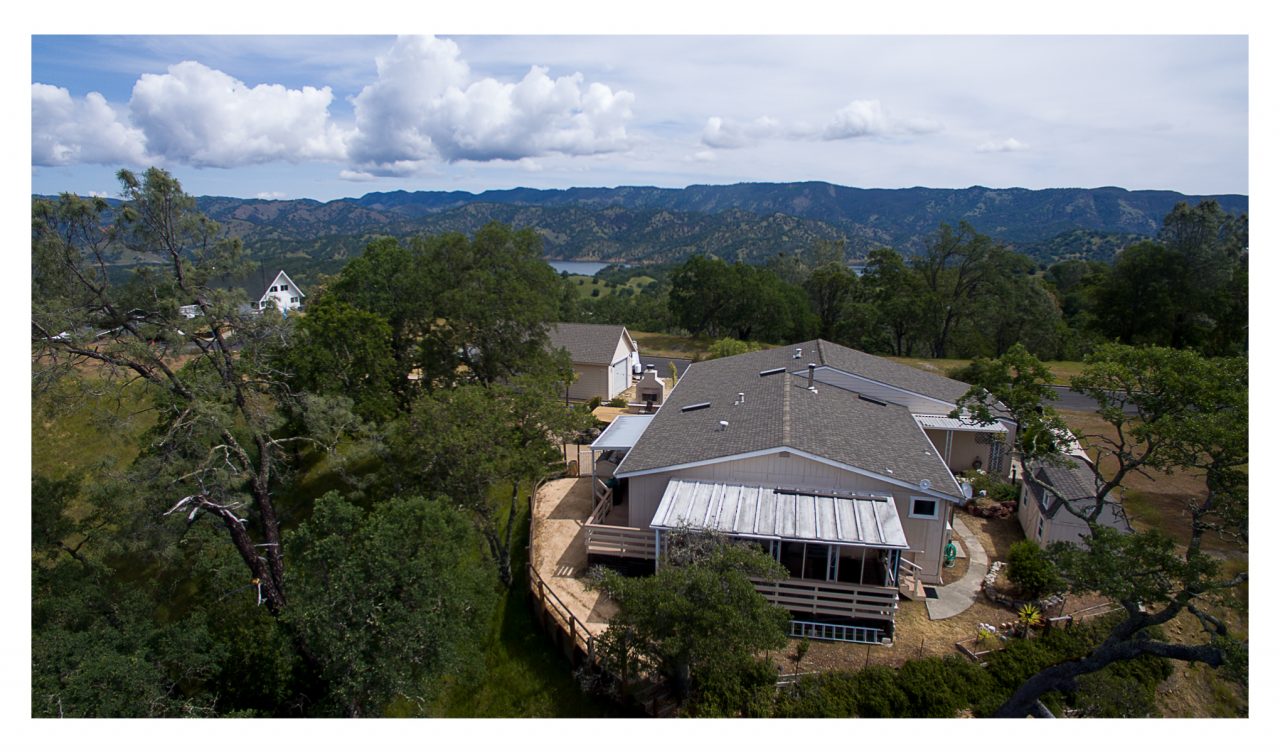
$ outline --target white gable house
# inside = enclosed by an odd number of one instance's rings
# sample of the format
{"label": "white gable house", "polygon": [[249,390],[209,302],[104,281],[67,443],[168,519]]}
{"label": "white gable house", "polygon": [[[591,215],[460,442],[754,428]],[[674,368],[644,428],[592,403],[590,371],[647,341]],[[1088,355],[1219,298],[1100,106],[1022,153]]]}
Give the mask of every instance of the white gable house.
{"label": "white gable house", "polygon": [[283,313],[301,308],[305,295],[286,273],[282,269],[273,280],[256,300],[250,304],[256,310],[263,310],[272,307]]}
{"label": "white gable house", "polygon": [[602,401],[611,399],[631,386],[633,374],[641,361],[637,345],[624,326],[569,323],[556,323],[548,331],[551,348],[567,351],[577,378],[568,388],[568,398],[585,401],[598,396]]}

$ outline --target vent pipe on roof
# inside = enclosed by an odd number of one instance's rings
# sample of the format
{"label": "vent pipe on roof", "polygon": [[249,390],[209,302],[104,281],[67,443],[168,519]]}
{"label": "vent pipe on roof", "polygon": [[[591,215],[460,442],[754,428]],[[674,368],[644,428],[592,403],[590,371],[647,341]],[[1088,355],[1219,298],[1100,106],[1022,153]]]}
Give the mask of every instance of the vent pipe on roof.
{"label": "vent pipe on roof", "polygon": [[745,392],[739,392],[737,396],[737,404],[745,404]]}
{"label": "vent pipe on roof", "polygon": [[798,359],[802,358],[802,354],[803,348],[797,347],[794,354],[793,359]]}
{"label": "vent pipe on roof", "polygon": [[729,425],[729,421],[722,420],[718,422],[718,431],[726,431]]}
{"label": "vent pipe on roof", "polygon": [[816,367],[816,363],[808,363],[808,382],[807,387],[812,390],[814,387],[814,376]]}

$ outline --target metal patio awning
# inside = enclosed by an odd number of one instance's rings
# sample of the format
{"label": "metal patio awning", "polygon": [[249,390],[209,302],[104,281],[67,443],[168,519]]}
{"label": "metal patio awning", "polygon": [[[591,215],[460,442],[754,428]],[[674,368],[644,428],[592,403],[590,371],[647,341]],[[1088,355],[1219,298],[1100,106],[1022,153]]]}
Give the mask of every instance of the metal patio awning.
{"label": "metal patio awning", "polygon": [[907,549],[908,545],[894,501],[890,498],[835,491],[810,491],[681,479],[674,479],[668,483],[651,524],[653,529],[673,529],[685,527],[695,530],[716,531],[733,536],[865,546],[892,549]]}
{"label": "metal patio awning", "polygon": [[923,414],[914,416],[915,420],[922,428],[989,433],[1008,432],[1008,427],[999,421],[984,424],[970,418],[954,418],[944,415]]}
{"label": "metal patio awning", "polygon": [[621,450],[630,450],[636,443],[654,417],[653,415],[622,415],[617,417],[591,445],[592,449],[596,451]]}

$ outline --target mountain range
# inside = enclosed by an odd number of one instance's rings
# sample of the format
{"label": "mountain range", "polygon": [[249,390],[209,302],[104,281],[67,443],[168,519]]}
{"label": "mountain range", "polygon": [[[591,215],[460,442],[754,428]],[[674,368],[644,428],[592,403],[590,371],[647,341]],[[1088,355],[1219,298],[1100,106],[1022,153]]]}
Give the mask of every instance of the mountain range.
{"label": "mountain range", "polygon": [[1071,257],[1108,259],[1125,245],[1157,233],[1164,217],[1178,201],[1193,203],[1214,198],[1231,214],[1247,213],[1249,197],[1236,194],[1204,196],[1152,190],[1131,191],[1118,187],[1043,189],[969,187],[964,189],[862,189],[819,182],[695,185],[680,189],[634,186],[553,190],[522,188],[481,192],[392,191],[324,202],[309,199],[281,200],[199,197],[197,208],[243,239],[251,254],[267,264],[281,263],[308,274],[336,270],[375,236],[405,236],[455,231],[470,234],[492,220],[534,229],[542,236],[546,258],[637,263],[677,261],[695,253],[713,254],[729,260],[760,261],[776,254],[805,250],[819,240],[846,240],[849,259],[859,259],[875,248],[889,246],[909,255],[921,253],[939,224],[966,221],[978,230],[1044,262]]}

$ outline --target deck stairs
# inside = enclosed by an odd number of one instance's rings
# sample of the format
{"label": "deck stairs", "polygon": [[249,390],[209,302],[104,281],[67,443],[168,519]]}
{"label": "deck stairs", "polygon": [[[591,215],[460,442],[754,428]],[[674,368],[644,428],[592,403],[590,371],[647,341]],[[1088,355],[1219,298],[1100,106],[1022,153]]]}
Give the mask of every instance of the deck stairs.
{"label": "deck stairs", "polygon": [[899,593],[908,600],[924,600],[926,596],[923,582],[921,578],[922,568],[906,558],[902,558],[898,574],[898,581]]}

